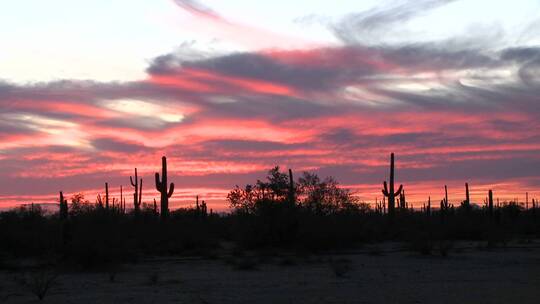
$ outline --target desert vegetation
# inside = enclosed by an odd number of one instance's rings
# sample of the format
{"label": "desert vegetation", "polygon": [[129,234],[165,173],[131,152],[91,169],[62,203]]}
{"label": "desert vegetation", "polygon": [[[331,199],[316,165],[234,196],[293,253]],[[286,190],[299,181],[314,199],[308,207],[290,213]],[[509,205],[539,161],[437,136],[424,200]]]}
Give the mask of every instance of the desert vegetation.
{"label": "desert vegetation", "polygon": [[106,182],[104,197],[98,196],[93,204],[81,194],[74,194],[68,203],[63,192],[59,193],[58,213],[46,214],[39,205],[28,205],[0,213],[0,250],[3,257],[54,257],[55,261],[86,269],[105,268],[118,263],[136,261],[140,256],[155,255],[188,255],[215,256],[224,243],[234,244],[235,250],[287,250],[312,252],[359,247],[364,244],[385,241],[401,241],[412,250],[428,255],[437,252],[446,257],[453,241],[464,240],[483,241],[486,247],[502,246],[509,240],[515,238],[530,240],[540,236],[540,224],[536,201],[528,208],[513,202],[494,203],[491,189],[484,205],[471,204],[469,197],[469,185],[465,183],[464,200],[459,206],[449,204],[447,195],[442,199],[438,208],[431,206],[431,199],[419,209],[410,208],[406,198],[404,187],[394,185],[394,157],[392,153],[390,165],[390,181],[383,184],[382,192],[386,199],[372,206],[360,201],[332,177],[322,178],[306,171],[295,181],[292,170],[283,173],[278,166],[269,170],[266,179],[243,187],[236,186],[227,196],[232,212],[218,214],[208,210],[205,202],[200,203],[197,196],[195,207],[169,211],[168,202],[174,191],[174,183],[167,184],[167,158],[162,159],[161,177],[156,173],[155,185],[161,196],[159,202],[148,204],[141,201],[142,179],[138,179],[137,172],[130,179],[134,188],[132,208],[127,208],[125,197],[110,199]]}

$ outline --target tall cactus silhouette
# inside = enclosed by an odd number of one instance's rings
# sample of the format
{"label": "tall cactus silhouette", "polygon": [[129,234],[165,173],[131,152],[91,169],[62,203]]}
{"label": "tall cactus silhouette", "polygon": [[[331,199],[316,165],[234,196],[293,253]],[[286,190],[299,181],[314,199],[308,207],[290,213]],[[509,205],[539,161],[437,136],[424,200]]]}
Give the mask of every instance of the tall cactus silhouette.
{"label": "tall cactus silhouette", "polygon": [[394,153],[391,153],[390,175],[389,186],[385,180],[383,183],[384,188],[382,190],[383,195],[388,198],[388,214],[391,219],[394,216],[395,208],[395,197],[399,195],[400,194],[403,187],[400,183],[400,185],[397,191],[394,191]]}
{"label": "tall cactus silhouette", "polygon": [[161,209],[161,218],[165,220],[168,216],[169,211],[168,208],[168,200],[172,195],[174,191],[174,183],[170,183],[169,190],[167,190],[167,167],[166,158],[164,155],[162,158],[162,174],[161,181],[159,173],[155,173],[155,182],[157,191],[159,191],[161,195],[161,199],[160,203]]}
{"label": "tall cactus silhouette", "polygon": [[403,188],[399,195],[399,207],[402,211],[403,210],[407,209],[407,204],[406,200],[405,191]]}
{"label": "tall cactus silhouette", "polygon": [[468,183],[465,183],[466,193],[466,198],[464,202],[465,206],[468,207],[470,206],[470,202],[469,187]]}
{"label": "tall cactus silhouette", "polygon": [[124,186],[120,185],[120,204],[119,206],[121,207],[119,207],[121,214],[123,211],[123,187]]}
{"label": "tall cactus silhouette", "polygon": [[67,200],[64,199],[63,193],[61,190],[59,193],[59,198],[60,206],[59,215],[61,220],[66,220],[68,217],[68,205]]}
{"label": "tall cactus silhouette", "polygon": [[440,205],[440,218],[442,222],[444,222],[450,208],[450,205],[448,199],[448,194],[447,187],[445,184],[445,197],[441,200]]}
{"label": "tall cactus silhouette", "polygon": [[126,209],[125,208],[125,198],[123,196],[123,187],[121,184],[120,189],[120,194],[119,207],[119,211],[121,214],[125,214]]}
{"label": "tall cactus silhouette", "polygon": [[449,199],[448,201],[448,196],[447,185],[445,185],[445,197],[441,202],[441,211],[446,212],[450,208]]}
{"label": "tall cactus silhouette", "polygon": [[143,183],[142,178],[138,179],[137,170],[137,168],[134,169],[135,174],[134,175],[134,180],[131,175],[130,178],[130,182],[133,187],[134,187],[133,202],[135,214],[139,213],[142,200],[142,185]]}
{"label": "tall cactus silhouette", "polygon": [[206,217],[208,215],[207,206],[206,202],[203,200],[201,204],[201,213],[203,217]]}
{"label": "tall cactus silhouette", "polygon": [[106,194],[105,199],[106,208],[108,211],[109,207],[109,198],[108,183],[105,183],[105,188],[106,192],[105,196]]}
{"label": "tall cactus silhouette", "polygon": [[494,212],[493,211],[493,193],[491,189],[490,189],[488,193],[488,214],[490,219],[494,218],[493,217]]}
{"label": "tall cactus silhouette", "polygon": [[296,193],[294,183],[293,174],[291,169],[289,169],[289,179],[288,196],[288,200],[290,204],[290,205],[294,206],[296,203],[296,199],[295,195]]}

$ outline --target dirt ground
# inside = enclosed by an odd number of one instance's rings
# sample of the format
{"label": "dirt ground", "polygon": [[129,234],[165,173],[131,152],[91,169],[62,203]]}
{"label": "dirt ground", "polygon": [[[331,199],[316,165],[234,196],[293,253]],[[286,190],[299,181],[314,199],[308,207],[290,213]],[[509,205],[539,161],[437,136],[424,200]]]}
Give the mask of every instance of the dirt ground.
{"label": "dirt ground", "polygon": [[115,271],[91,273],[62,272],[57,275],[50,288],[42,301],[30,290],[54,275],[47,273],[17,273],[5,271],[0,272],[0,303],[245,303],[491,303],[540,303],[540,243],[493,250],[482,250],[473,244],[456,246],[447,257],[435,256],[423,256],[418,253],[402,250],[395,244],[375,245],[356,252],[310,256],[287,255],[264,257],[250,255],[210,259],[164,258],[147,259],[143,262],[125,266]]}

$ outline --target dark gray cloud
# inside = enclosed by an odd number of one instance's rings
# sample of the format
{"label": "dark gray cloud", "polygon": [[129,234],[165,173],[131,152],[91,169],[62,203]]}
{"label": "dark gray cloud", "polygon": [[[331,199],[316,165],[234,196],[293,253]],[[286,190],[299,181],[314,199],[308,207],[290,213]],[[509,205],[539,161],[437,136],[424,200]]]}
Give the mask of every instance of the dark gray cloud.
{"label": "dark gray cloud", "polygon": [[501,52],[501,59],[506,60],[510,60],[515,61],[519,63],[523,63],[533,61],[540,60],[540,47],[514,47],[506,49]]}
{"label": "dark gray cloud", "polygon": [[[315,49],[304,52],[300,51],[280,52],[274,55],[261,53],[238,53],[206,59],[191,61],[170,54],[163,57],[159,57],[152,61],[148,72],[154,75],[165,75],[183,77],[188,73],[185,69],[197,69],[217,73],[221,75],[266,81],[289,86],[303,92],[326,92],[342,88],[348,85],[378,85],[421,72],[441,71],[499,67],[505,64],[496,58],[495,54],[485,53],[478,49],[455,49],[439,43],[419,43],[400,46],[371,47],[359,46],[350,46]],[[310,58],[309,62],[303,61],[303,57]],[[219,83],[210,83],[214,86],[219,86]]]}
{"label": "dark gray cloud", "polygon": [[301,147],[303,145],[295,144],[287,144],[276,142],[270,141],[266,141],[262,138],[261,141],[243,140],[216,140],[208,141],[204,142],[205,149],[212,150],[241,152],[256,151],[260,152],[281,151],[285,151]]}
{"label": "dark gray cloud", "polygon": [[139,152],[144,152],[149,150],[144,146],[140,144],[136,143],[126,142],[113,139],[109,138],[96,138],[91,141],[91,145],[95,148],[101,151],[105,151],[122,152],[126,153]]}

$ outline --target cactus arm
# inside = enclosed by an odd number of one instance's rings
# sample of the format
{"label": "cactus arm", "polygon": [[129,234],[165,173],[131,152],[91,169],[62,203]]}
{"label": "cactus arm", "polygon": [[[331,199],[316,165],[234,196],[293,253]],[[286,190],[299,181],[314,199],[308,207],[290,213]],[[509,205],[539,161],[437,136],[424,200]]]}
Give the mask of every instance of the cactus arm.
{"label": "cactus arm", "polygon": [[387,188],[387,183],[385,180],[383,183],[384,189],[382,191],[383,194],[387,197],[391,196],[390,195]]}
{"label": "cactus arm", "polygon": [[131,175],[130,177],[130,182],[133,187],[137,187],[137,168],[134,169],[135,174],[134,177],[134,182]]}
{"label": "cactus arm", "polygon": [[174,183],[170,183],[169,191],[167,195],[169,198],[171,197],[174,191]]}
{"label": "cactus arm", "polygon": [[401,183],[398,189],[394,194],[394,196],[397,196],[402,192],[403,186]]}
{"label": "cactus arm", "polygon": [[157,191],[162,192],[162,185],[160,181],[160,177],[159,173],[155,173],[155,182]]}
{"label": "cactus arm", "polygon": [[139,191],[138,193],[139,197],[138,201],[138,205],[140,205],[142,201],[142,177],[140,180],[139,187]]}

